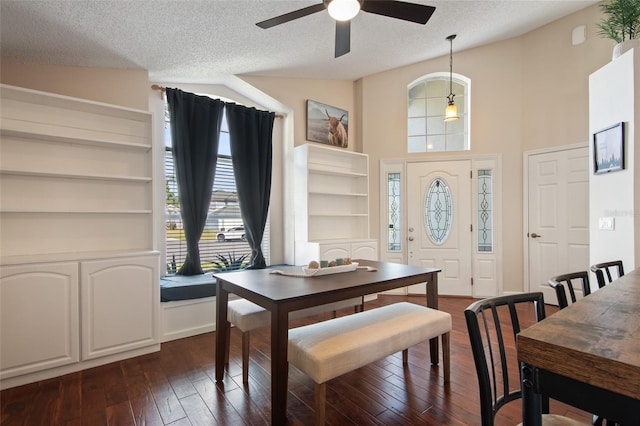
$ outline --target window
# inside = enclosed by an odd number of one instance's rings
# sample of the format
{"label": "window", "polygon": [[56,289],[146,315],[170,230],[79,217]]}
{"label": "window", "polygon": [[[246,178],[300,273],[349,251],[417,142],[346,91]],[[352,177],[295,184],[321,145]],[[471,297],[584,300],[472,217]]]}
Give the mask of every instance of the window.
{"label": "window", "polygon": [[388,251],[401,251],[401,226],[400,222],[401,208],[401,186],[400,173],[396,172],[387,174],[387,183],[388,197],[387,204],[388,226]]}
{"label": "window", "polygon": [[469,134],[469,102],[470,82],[467,78],[454,74],[452,89],[455,96],[454,100],[461,119],[444,123],[444,115],[450,90],[449,73],[434,73],[415,81],[408,86],[408,153],[425,152],[458,151],[470,149]]}
{"label": "window", "polygon": [[493,215],[492,170],[488,169],[480,169],[478,172],[477,190],[478,192],[477,196],[478,204],[477,208],[478,220],[478,252],[493,252]]}
{"label": "window", "polygon": [[[201,263],[204,271],[237,269],[245,266],[250,257],[251,249],[239,228],[244,229],[237,194],[233,170],[228,128],[225,114],[222,121],[216,170],[212,191],[212,196],[205,226],[199,245]],[[186,255],[186,242],[180,213],[179,196],[175,174],[172,153],[170,124],[168,110],[165,104],[165,187],[166,193],[165,230],[166,270],[166,274],[174,274],[184,262]],[[263,238],[263,252],[268,265],[269,263],[268,238]],[[269,221],[267,221],[265,236],[269,235]]]}

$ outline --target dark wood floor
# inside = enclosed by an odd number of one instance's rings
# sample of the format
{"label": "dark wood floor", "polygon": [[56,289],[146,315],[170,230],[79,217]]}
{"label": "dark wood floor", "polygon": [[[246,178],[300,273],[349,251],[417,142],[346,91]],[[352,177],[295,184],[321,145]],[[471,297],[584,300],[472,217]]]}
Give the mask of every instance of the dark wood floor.
{"label": "dark wood floor", "polygon": [[[222,384],[215,384],[214,352],[215,332],[165,343],[159,352],[4,391],[0,395],[1,425],[214,425],[251,425],[270,424],[270,391],[269,330],[265,329],[253,333],[249,385],[243,387],[241,377],[240,337],[236,330],[232,331],[230,370]],[[333,425],[479,425],[479,403],[476,377],[463,315],[463,310],[473,299],[440,297],[440,309],[452,314],[451,358],[452,366],[450,387],[444,387],[441,369],[428,365],[428,345],[424,343],[409,349],[409,366],[404,369],[399,353],[330,381],[327,388],[327,423]],[[313,382],[296,368],[289,367],[288,425],[313,425]],[[502,410],[497,425],[515,425],[521,421],[520,403],[516,401]],[[589,422],[590,416],[570,407],[552,401],[552,412]],[[378,300],[366,303],[367,308],[404,300],[424,304],[423,297],[381,296]],[[292,326],[311,322],[306,319],[297,321]],[[329,315],[312,318],[324,319]],[[547,314],[555,310],[550,306]]]}

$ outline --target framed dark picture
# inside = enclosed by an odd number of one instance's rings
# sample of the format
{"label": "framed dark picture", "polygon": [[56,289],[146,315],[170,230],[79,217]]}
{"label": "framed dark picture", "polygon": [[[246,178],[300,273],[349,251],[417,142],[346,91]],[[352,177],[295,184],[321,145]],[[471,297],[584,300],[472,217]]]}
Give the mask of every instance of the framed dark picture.
{"label": "framed dark picture", "polygon": [[624,168],[624,123],[621,122],[599,131],[593,135],[593,148],[594,174],[601,174],[625,169]]}
{"label": "framed dark picture", "polygon": [[348,148],[348,112],[339,108],[334,107],[310,100],[307,100],[307,119],[306,136],[307,140],[344,148]]}

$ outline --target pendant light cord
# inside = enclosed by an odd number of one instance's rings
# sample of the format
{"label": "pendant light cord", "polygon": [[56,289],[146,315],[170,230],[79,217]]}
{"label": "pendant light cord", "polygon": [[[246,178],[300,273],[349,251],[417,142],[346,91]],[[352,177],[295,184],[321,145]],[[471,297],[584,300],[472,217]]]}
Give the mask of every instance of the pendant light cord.
{"label": "pendant light cord", "polygon": [[453,39],[450,39],[450,94],[452,94],[452,43]]}
{"label": "pendant light cord", "polygon": [[453,39],[457,38],[456,37],[456,34],[454,34],[447,37],[448,38],[446,39],[450,41],[450,93],[448,97],[447,98],[449,99],[449,103],[453,103],[453,100],[454,96],[452,90],[452,61],[453,63],[452,54],[452,45]]}

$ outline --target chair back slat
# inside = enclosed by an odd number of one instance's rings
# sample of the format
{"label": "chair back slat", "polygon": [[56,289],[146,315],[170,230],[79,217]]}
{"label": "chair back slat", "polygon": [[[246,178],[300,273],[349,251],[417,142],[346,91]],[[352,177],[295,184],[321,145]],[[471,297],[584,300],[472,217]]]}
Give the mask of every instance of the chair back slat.
{"label": "chair back slat", "polygon": [[588,273],[587,271],[581,271],[559,275],[551,278],[548,283],[551,287],[555,289],[559,307],[562,309],[568,306],[568,301],[566,296],[565,285],[569,292],[572,303],[575,303],[577,299],[574,284],[574,280],[580,280],[583,296],[590,295],[591,291]]}
{"label": "chair back slat", "polygon": [[[595,273],[597,280],[599,288],[603,287],[607,284],[612,282],[613,280],[623,276],[624,274],[623,262],[620,260],[613,261],[595,264],[590,267],[590,270]],[[615,269],[617,273],[617,278],[610,272]],[[605,282],[605,272],[607,279]]]}

